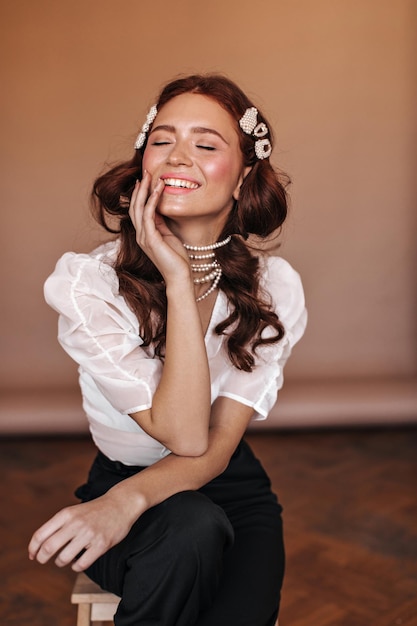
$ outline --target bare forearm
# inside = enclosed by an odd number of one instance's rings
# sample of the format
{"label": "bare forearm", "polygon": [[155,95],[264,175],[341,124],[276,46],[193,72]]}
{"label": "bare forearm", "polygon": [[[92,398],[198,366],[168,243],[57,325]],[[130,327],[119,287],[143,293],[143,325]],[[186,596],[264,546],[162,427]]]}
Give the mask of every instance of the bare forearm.
{"label": "bare forearm", "polygon": [[[129,506],[128,516],[133,520],[140,516],[147,509],[158,504],[174,494],[187,490],[196,490],[209,482],[225,470],[233,453],[245,431],[248,422],[253,412],[251,408],[226,398],[219,398],[214,405],[207,452],[199,457],[182,457],[171,454],[134,476],[120,483],[109,492],[109,497],[113,498],[124,507]],[[222,419],[217,419],[220,414]]]}
{"label": "bare forearm", "polygon": [[195,300],[192,284],[177,290],[167,291],[168,303],[166,345],[166,352],[161,380],[153,399],[152,410],[152,419],[159,422],[161,428],[168,431],[175,444],[170,449],[181,454],[188,454],[188,441],[193,454],[203,454],[207,448],[211,398],[209,369],[202,327]]}
{"label": "bare forearm", "polygon": [[114,487],[107,493],[107,497],[113,499],[116,506],[123,507],[124,514],[133,522],[148,509],[162,502],[171,496],[182,491],[196,490],[209,482],[223,471],[227,465],[227,460],[225,455],[218,452],[214,454],[210,451],[199,457],[182,457],[171,454],[138,474],[123,481]]}

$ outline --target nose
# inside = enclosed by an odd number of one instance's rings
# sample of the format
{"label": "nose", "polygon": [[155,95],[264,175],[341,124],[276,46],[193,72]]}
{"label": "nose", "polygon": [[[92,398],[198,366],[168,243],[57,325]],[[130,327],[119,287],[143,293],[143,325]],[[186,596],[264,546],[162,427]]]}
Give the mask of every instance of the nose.
{"label": "nose", "polygon": [[186,143],[178,139],[176,142],[172,144],[172,147],[169,153],[167,161],[168,163],[176,166],[180,165],[191,166],[192,164],[192,160]]}

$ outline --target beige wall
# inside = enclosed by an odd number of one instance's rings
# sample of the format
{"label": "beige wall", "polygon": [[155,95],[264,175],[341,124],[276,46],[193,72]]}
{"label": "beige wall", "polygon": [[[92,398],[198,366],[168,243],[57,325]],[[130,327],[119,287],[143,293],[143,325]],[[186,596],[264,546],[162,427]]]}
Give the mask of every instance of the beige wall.
{"label": "beige wall", "polygon": [[[76,388],[76,369],[56,343],[56,315],[43,303],[42,284],[60,254],[67,250],[89,250],[101,237],[88,216],[87,198],[91,183],[105,161],[129,155],[133,139],[160,85],[178,73],[213,70],[227,73],[255,98],[272,120],[279,143],[273,159],[293,176],[292,211],[280,250],[303,275],[310,314],[309,329],[287,370],[288,392],[283,392],[283,407],[304,396],[304,406],[282,411],[283,420],[314,423],[322,421],[309,408],[312,390],[320,395],[319,407],[334,393],[353,419],[359,421],[364,383],[389,393],[392,406],[388,420],[398,419],[407,396],[407,419],[417,418],[416,381],[417,371],[415,249],[416,219],[416,57],[415,43],[416,3],[412,0],[267,0],[257,3],[241,0],[182,0],[150,3],[138,0],[5,0],[1,1],[1,178],[1,275],[2,283],[0,388],[3,394],[0,430],[19,428],[19,419],[29,430],[47,428],[45,391],[68,408],[67,394]],[[33,407],[33,392],[38,404],[33,414],[20,407]],[[374,418],[378,418],[379,404],[374,402]]]}

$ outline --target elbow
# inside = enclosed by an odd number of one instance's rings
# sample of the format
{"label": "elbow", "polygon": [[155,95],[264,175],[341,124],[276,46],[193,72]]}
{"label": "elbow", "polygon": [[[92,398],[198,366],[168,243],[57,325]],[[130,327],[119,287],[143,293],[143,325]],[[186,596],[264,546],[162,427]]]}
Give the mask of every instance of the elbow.
{"label": "elbow", "polygon": [[203,455],[207,452],[208,448],[208,437],[204,437],[197,440],[188,440],[184,438],[182,440],[174,442],[169,446],[170,451],[178,456],[189,457],[199,457]]}

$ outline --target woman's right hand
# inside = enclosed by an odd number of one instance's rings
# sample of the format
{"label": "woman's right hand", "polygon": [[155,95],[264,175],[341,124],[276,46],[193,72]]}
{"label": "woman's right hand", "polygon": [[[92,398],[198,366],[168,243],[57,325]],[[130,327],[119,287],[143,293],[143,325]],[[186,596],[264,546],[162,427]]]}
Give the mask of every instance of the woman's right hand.
{"label": "woman's right hand", "polygon": [[160,179],[155,187],[151,192],[151,175],[145,171],[142,181],[137,181],[131,198],[129,214],[136,231],[136,240],[138,244],[162,274],[166,283],[170,280],[175,280],[183,278],[190,281],[191,273],[187,254],[181,242],[168,227],[164,218],[157,211],[157,206],[164,188],[164,182]]}
{"label": "woman's right hand", "polygon": [[55,556],[55,562],[57,566],[62,567],[72,563],[72,569],[77,572],[85,570],[98,558],[123,539],[128,533],[133,523],[138,516],[136,511],[134,515],[124,508],[121,515],[121,503],[115,495],[116,491],[110,491],[100,497],[88,502],[67,507],[61,510],[35,532],[31,539],[28,550],[30,559],[43,564]]}

